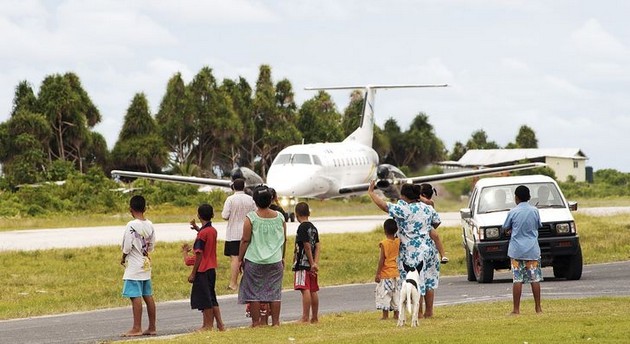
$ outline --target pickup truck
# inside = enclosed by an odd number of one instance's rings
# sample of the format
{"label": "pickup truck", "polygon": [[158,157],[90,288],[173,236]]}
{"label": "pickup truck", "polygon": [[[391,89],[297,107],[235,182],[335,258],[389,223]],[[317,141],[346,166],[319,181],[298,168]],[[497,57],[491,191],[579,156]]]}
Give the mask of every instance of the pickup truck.
{"label": "pickup truck", "polygon": [[567,202],[556,182],[552,178],[541,175],[525,176],[499,177],[479,179],[472,191],[468,207],[460,210],[462,229],[462,236],[467,266],[467,280],[482,283],[492,283],[494,276],[494,271],[498,269],[509,269],[510,261],[507,255],[510,234],[503,230],[502,226],[510,209],[514,207],[514,191],[518,185],[526,185],[530,190],[531,198],[528,202],[539,209],[542,225],[538,230],[538,239],[541,251],[541,266],[553,266],[554,277],[578,281],[581,277],[583,265],[579,236],[571,211],[577,209],[577,202]]}

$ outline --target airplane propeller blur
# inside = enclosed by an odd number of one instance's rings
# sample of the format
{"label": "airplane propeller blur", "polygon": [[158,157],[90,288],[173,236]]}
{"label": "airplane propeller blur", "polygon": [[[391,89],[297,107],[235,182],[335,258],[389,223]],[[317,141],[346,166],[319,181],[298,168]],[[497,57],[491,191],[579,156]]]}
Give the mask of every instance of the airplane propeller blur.
{"label": "airplane propeller blur", "polygon": [[[372,147],[374,120],[374,102],[377,89],[419,88],[448,87],[443,85],[386,85],[346,86],[315,88],[305,88],[309,90],[348,90],[363,89],[365,93],[361,122],[358,128],[341,142],[302,144],[288,146],[279,152],[268,170],[266,184],[275,189],[279,197],[294,199],[299,198],[308,198],[327,199],[366,192],[370,181],[376,179],[378,188],[388,197],[396,199],[399,195],[399,185],[406,182],[415,183],[450,181],[470,177],[539,167],[546,165],[541,163],[530,163],[460,172],[440,174],[408,178],[397,167],[387,164],[379,164],[379,156]],[[230,187],[230,180],[168,175],[128,171],[115,170],[111,172],[113,177],[140,177],[158,180],[224,187]],[[264,182],[252,169],[240,167],[232,171],[232,179],[238,177],[246,179],[246,184],[250,187]]]}

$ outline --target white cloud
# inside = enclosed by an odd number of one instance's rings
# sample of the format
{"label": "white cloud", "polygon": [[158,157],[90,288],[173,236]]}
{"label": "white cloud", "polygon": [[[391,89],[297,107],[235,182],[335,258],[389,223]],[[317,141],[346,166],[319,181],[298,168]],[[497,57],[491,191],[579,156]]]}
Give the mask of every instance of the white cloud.
{"label": "white cloud", "polygon": [[585,55],[600,58],[626,59],[630,56],[628,47],[627,47],[613,35],[605,30],[598,20],[591,18],[584,23],[581,27],[573,32],[571,36],[573,42],[578,50]]}
{"label": "white cloud", "polygon": [[134,1],[135,5],[138,10],[156,13],[165,17],[186,23],[234,24],[241,23],[264,23],[278,20],[275,12],[261,1],[233,0],[228,1],[218,0],[182,0],[178,1],[164,0],[145,0],[143,1]]}

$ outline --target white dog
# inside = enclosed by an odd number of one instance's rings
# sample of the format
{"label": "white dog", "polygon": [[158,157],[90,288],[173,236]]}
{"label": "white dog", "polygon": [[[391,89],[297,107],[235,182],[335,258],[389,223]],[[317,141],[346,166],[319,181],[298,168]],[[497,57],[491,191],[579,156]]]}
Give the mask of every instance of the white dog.
{"label": "white dog", "polygon": [[419,283],[420,279],[419,272],[422,268],[423,264],[422,261],[418,267],[410,267],[406,265],[402,265],[407,272],[406,279],[402,284],[402,287],[400,291],[399,310],[399,316],[397,326],[404,326],[406,319],[406,313],[411,312],[411,326],[414,327],[418,326],[418,316],[420,304],[419,305],[420,300]]}

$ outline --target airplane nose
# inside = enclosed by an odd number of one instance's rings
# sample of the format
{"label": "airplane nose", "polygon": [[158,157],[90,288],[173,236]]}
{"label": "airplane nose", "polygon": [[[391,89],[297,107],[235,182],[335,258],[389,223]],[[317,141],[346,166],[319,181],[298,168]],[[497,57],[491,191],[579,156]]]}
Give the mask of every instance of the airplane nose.
{"label": "airplane nose", "polygon": [[278,196],[297,197],[311,197],[318,193],[315,186],[315,179],[317,176],[317,172],[288,166],[284,166],[280,169],[270,169],[267,176],[267,184],[271,187],[275,189]]}

